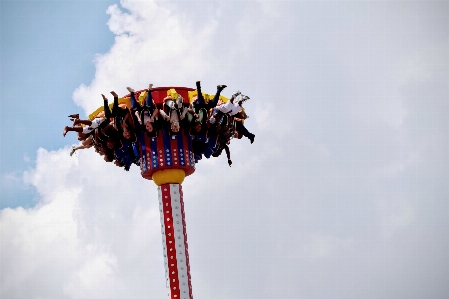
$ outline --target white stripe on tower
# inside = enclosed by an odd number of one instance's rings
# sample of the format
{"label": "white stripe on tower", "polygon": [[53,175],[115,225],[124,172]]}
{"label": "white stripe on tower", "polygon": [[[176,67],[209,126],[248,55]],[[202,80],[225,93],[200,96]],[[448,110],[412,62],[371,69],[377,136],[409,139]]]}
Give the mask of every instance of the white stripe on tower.
{"label": "white stripe on tower", "polygon": [[188,250],[187,234],[186,229],[185,215],[183,197],[182,187],[180,184],[180,198],[182,217],[182,224],[184,239],[185,255],[186,259],[188,286],[190,299],[193,299],[191,282],[190,268],[190,264]]}
{"label": "white stripe on tower", "polygon": [[177,256],[178,268],[178,275],[180,290],[181,299],[190,299],[189,282],[186,255],[186,249],[185,245],[186,239],[184,234],[182,206],[181,185],[175,184],[171,184],[171,196],[173,204],[172,205],[172,212],[174,224],[175,244]]}
{"label": "white stripe on tower", "polygon": [[185,224],[181,185],[177,184],[164,184],[158,188],[159,194],[161,221],[163,239],[164,257],[166,270],[167,286],[169,289],[169,295],[171,299],[192,299],[189,265]]}

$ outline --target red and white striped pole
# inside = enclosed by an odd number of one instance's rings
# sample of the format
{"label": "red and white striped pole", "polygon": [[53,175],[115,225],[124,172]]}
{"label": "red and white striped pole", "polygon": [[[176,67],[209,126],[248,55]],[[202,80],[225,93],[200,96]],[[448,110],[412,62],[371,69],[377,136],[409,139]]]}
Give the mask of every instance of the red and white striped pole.
{"label": "red and white striped pole", "polygon": [[181,184],[171,184],[163,184],[158,187],[160,216],[165,266],[168,294],[170,299],[193,299],[191,281],[185,218],[182,188]]}
{"label": "red and white striped pole", "polygon": [[[165,128],[158,129],[156,134],[143,134],[133,149],[139,151],[141,172],[142,177],[152,181],[158,186],[165,266],[168,292],[170,299],[193,299],[192,292],[189,261],[182,189],[181,184],[185,177],[195,173],[195,161],[191,136],[188,129],[182,128],[177,134],[173,135]],[[185,87],[158,87],[151,90],[152,101],[161,109],[167,96],[175,97],[182,96],[185,106],[190,104],[191,93],[196,89]],[[130,95],[119,99],[119,103],[131,108]],[[147,90],[135,91],[134,96],[138,99],[147,97]],[[88,116],[90,120],[98,116],[100,108]]]}
{"label": "red and white striped pole", "polygon": [[[195,162],[191,137],[187,130],[182,128],[178,134],[172,136],[167,129],[161,128],[153,138],[147,134],[143,134],[143,140],[139,146],[141,173],[143,178],[153,181],[158,187],[161,225],[167,288],[170,299],[193,299],[191,281],[184,208],[181,184],[186,177],[194,173],[195,169]],[[177,93],[184,98],[184,103],[189,104],[189,93],[196,89],[182,87],[164,87],[153,88],[151,93],[154,102],[160,109],[164,104],[164,100],[167,95],[173,96],[173,92]]]}

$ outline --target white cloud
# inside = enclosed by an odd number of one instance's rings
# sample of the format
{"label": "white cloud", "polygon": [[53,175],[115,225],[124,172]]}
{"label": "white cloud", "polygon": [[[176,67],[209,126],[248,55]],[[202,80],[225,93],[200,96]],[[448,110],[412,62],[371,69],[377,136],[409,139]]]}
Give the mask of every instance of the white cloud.
{"label": "white cloud", "polygon": [[338,256],[348,255],[352,254],[354,240],[351,238],[340,238],[330,235],[326,235],[315,233],[308,235],[303,246],[303,254],[304,258],[313,261]]}
{"label": "white cloud", "polygon": [[[231,146],[233,166],[229,168],[224,157],[200,161],[195,174],[184,182],[194,295],[211,298],[288,298],[300,294],[307,298],[329,298],[328,294],[349,298],[409,298],[419,290],[436,290],[435,298],[447,296],[447,220],[447,170],[447,140],[437,136],[448,136],[446,123],[432,100],[425,102],[433,114],[421,114],[419,107],[413,105],[438,82],[432,80],[430,86],[409,85],[415,81],[426,82],[448,66],[443,53],[447,46],[436,47],[436,58],[427,58],[430,52],[409,51],[402,61],[395,59],[400,55],[390,49],[410,49],[397,37],[411,32],[388,31],[389,49],[376,28],[384,19],[371,16],[372,26],[364,27],[364,16],[348,18],[358,14],[356,2],[346,6],[306,3],[299,6],[260,2],[223,4],[203,22],[193,16],[195,11],[177,8],[179,3],[148,1],[124,1],[108,8],[110,29],[117,37],[110,51],[96,57],[96,75],[89,86],[80,86],[74,93],[75,100],[88,113],[101,104],[100,94],[115,88],[120,94],[128,84],[139,89],[151,82],[157,85],[190,85],[203,77],[241,84],[245,89],[252,85],[248,125],[258,136],[252,146],[247,139],[233,140]],[[0,212],[1,259],[0,294],[2,298],[138,298],[166,296],[156,187],[142,179],[136,166],[128,173],[104,161],[90,149],[70,157],[66,148],[56,151],[38,150],[36,166],[24,174],[24,181],[36,188],[40,200],[33,209],[5,209]],[[297,28],[314,29],[314,36],[327,38],[330,27],[321,23],[340,16],[348,17],[338,31],[346,38],[368,32],[371,39],[382,51],[370,52],[373,48],[354,38],[344,45],[313,40]],[[305,72],[292,51],[312,50],[329,64],[314,65]],[[305,82],[290,82],[294,94],[301,93],[301,99],[279,97],[286,81],[279,74],[302,78]],[[330,93],[326,84],[336,83],[325,76],[336,72],[338,98],[327,101],[320,93]],[[260,64],[260,57],[270,58],[278,50],[291,55],[275,57],[270,65]],[[297,86],[319,92],[308,99]],[[283,39],[285,43],[269,49],[261,47]],[[421,116],[432,125],[427,126],[413,115]],[[400,5],[390,13],[402,12]],[[13,176],[9,181],[17,183],[19,177]],[[260,27],[261,19],[270,21]],[[365,64],[367,56],[375,59]]]}
{"label": "white cloud", "polygon": [[406,203],[404,207],[403,205],[395,214],[389,215],[389,224],[391,224],[398,227],[404,227],[408,226],[413,223],[416,218],[416,211],[410,204]]}
{"label": "white cloud", "polygon": [[[42,279],[56,278],[70,259],[76,255],[77,248],[76,225],[72,214],[75,207],[75,195],[68,193],[64,194],[60,193],[54,197],[51,204],[30,209],[24,209],[20,207],[16,209],[5,209],[0,212],[0,219],[2,264],[1,294],[6,297],[14,294],[15,290],[32,279],[36,282],[29,287],[37,288]],[[47,268],[48,274],[41,276],[36,276],[36,272],[40,272]]]}
{"label": "white cloud", "polygon": [[[37,189],[39,203],[32,209],[5,209],[0,212],[2,273],[0,281],[2,297],[34,297],[106,298],[143,297],[150,292],[156,297],[165,291],[164,269],[162,260],[159,216],[156,199],[157,191],[153,183],[144,181],[136,168],[127,173],[111,164],[105,163],[97,154],[90,150],[81,151],[71,158],[67,148],[56,151],[38,150],[35,167],[24,173],[23,181]],[[116,34],[115,43],[107,53],[97,55],[95,59],[96,74],[90,85],[80,85],[73,94],[74,100],[88,114],[102,104],[100,95],[114,89],[120,94],[124,92],[126,85],[141,89],[151,83],[158,85],[179,85],[190,86],[207,74],[225,72],[229,58],[214,57],[214,34],[219,22],[210,16],[200,28],[193,28],[191,17],[187,12],[175,10],[173,4],[150,1],[121,1],[121,7],[113,4],[106,12],[111,15],[108,25],[111,31]],[[242,165],[233,167],[244,169],[232,182],[241,181],[250,170],[261,165],[262,160],[254,156]],[[202,178],[200,173],[196,178],[189,178],[184,185],[193,189],[192,196],[204,197],[206,191],[197,191],[195,184]],[[214,169],[218,159],[203,163],[206,173],[208,167]],[[213,178],[209,177],[205,181],[212,182]],[[193,197],[190,204],[196,204]],[[28,286],[24,291],[23,284]]]}
{"label": "white cloud", "polygon": [[[16,298],[25,283],[29,287],[25,297],[46,296],[62,297],[62,293],[72,298],[121,298],[121,293],[116,290],[125,290],[125,285],[134,285],[130,280],[128,266],[137,271],[150,266],[144,252],[149,256],[160,253],[159,220],[156,202],[151,200],[156,198],[157,192],[155,186],[141,178],[137,169],[126,176],[121,169],[106,163],[94,152],[86,150],[77,157],[69,157],[67,148],[52,153],[40,148],[37,155],[36,168],[25,173],[26,180],[38,190],[40,200],[34,208],[3,209],[0,214],[2,274],[0,283],[2,298]],[[132,293],[138,297],[142,289],[135,289]]]}
{"label": "white cloud", "polygon": [[107,53],[97,55],[95,62],[96,71],[95,77],[89,86],[82,85],[78,87],[73,96],[76,103],[84,109],[87,115],[102,104],[100,93],[106,94],[114,88],[118,94],[125,94],[125,87],[146,88],[150,82],[158,86],[192,86],[194,82],[212,70],[218,70],[224,66],[212,60],[212,42],[217,23],[213,20],[204,25],[200,30],[194,30],[189,16],[185,13],[174,13],[153,1],[121,1],[122,6],[130,12],[125,12],[116,5],[109,6],[107,13],[111,15],[108,25],[111,31],[116,34],[115,43]]}

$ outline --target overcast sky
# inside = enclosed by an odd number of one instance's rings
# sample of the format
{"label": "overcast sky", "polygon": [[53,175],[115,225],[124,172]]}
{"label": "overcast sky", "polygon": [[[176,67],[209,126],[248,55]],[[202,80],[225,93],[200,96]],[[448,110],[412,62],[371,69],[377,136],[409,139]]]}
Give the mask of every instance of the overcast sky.
{"label": "overcast sky", "polygon": [[62,137],[62,128],[69,123],[67,115],[78,111],[84,117],[102,104],[101,94],[114,90],[121,95],[127,94],[126,86],[142,89],[149,85],[194,87],[197,80],[201,80],[204,91],[214,93],[217,84],[226,84],[225,96],[238,89],[252,98],[244,106],[250,117],[244,125],[257,136],[253,145],[246,139],[231,141],[232,168],[227,166],[226,157],[203,159],[183,185],[194,298],[229,299],[328,298],[449,298],[449,2],[401,2],[199,1],[125,1],[1,1],[0,159],[1,182],[0,223],[0,298],[165,298],[166,292],[156,185],[142,178],[136,165],[128,172],[105,162],[92,150],[80,151],[70,158],[70,146],[77,143],[75,133]]}

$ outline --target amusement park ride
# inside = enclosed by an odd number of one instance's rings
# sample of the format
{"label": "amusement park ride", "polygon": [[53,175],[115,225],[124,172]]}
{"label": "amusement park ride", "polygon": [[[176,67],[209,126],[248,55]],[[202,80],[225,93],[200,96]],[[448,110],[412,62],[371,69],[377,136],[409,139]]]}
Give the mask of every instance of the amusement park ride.
{"label": "amusement park ride", "polygon": [[[140,165],[141,174],[144,179],[151,180],[158,186],[158,196],[166,279],[169,298],[174,299],[192,299],[192,289],[186,227],[182,186],[183,181],[185,177],[193,174],[195,170],[195,164],[201,158],[204,147],[198,152],[197,140],[198,136],[191,134],[191,126],[181,126],[178,132],[173,133],[168,125],[155,128],[154,134],[148,134],[143,130],[132,144],[132,151],[137,159],[135,164]],[[201,93],[200,88],[196,89],[184,87],[158,87],[134,92],[118,99],[118,104],[129,109],[133,108],[133,101],[138,101],[142,108],[149,93],[151,93],[153,103],[159,110],[164,109],[164,105],[168,98],[182,101],[184,107],[192,107],[191,103],[198,97],[198,91],[208,99],[209,95]],[[225,133],[228,139],[223,144],[229,143],[230,139],[239,134],[234,118],[230,113],[221,113],[215,124],[211,125],[209,121],[212,108],[203,115],[203,123],[208,125],[209,130],[208,139],[213,139],[212,144],[209,140],[205,140],[212,154],[220,150],[220,139]],[[105,118],[104,108],[101,107],[88,116],[90,121],[100,118]],[[227,103],[230,99],[220,96],[221,104]],[[249,139],[253,142],[255,136],[249,132]],[[234,97],[239,93],[235,93],[231,99],[237,101]],[[64,134],[68,132],[66,127]],[[211,156],[204,154],[207,158]]]}

